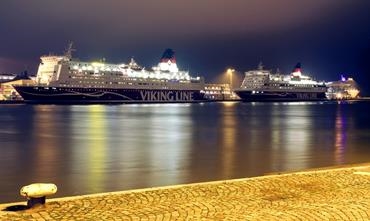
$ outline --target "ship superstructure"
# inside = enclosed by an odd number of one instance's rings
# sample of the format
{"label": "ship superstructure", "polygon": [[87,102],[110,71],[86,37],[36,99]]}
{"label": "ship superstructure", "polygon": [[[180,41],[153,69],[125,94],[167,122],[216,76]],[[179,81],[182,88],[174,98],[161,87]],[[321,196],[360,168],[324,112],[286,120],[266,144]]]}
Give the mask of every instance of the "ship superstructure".
{"label": "ship superstructure", "polygon": [[355,82],[353,78],[346,78],[342,75],[340,80],[339,81],[329,82],[327,84],[328,90],[326,94],[328,99],[333,100],[342,100],[355,99],[359,98],[360,91],[358,86],[356,82]]}
{"label": "ship superstructure", "polygon": [[180,71],[177,66],[173,50],[167,49],[164,53],[158,65],[148,70],[138,65],[133,58],[129,63],[115,64],[103,62],[83,62],[78,60],[72,59],[72,47],[71,45],[63,56],[49,55],[41,57],[41,62],[39,66],[36,78],[36,84],[27,86],[14,86],[25,101],[41,103],[113,103],[146,102],[190,102],[199,101],[204,99],[204,79],[201,77],[191,77],[187,71]]}
{"label": "ship superstructure", "polygon": [[236,89],[235,92],[242,100],[249,101],[293,101],[316,100],[322,100],[326,98],[325,93],[327,89],[324,82],[319,82],[306,75],[302,75],[301,66],[299,62],[293,70],[290,75],[285,75],[278,72],[273,74],[271,70],[264,69],[262,63],[260,63],[257,69],[246,72],[245,76],[240,88]]}

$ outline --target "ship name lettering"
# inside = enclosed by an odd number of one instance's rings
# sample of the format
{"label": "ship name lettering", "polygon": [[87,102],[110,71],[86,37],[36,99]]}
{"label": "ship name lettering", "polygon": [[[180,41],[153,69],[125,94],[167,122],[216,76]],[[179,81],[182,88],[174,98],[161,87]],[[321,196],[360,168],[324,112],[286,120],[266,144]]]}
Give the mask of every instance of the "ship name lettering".
{"label": "ship name lettering", "polygon": [[302,99],[313,99],[317,98],[317,94],[313,93],[298,93],[297,96],[297,98]]}
{"label": "ship name lettering", "polygon": [[147,101],[192,101],[193,99],[193,92],[185,91],[140,91],[140,95],[142,100]]}

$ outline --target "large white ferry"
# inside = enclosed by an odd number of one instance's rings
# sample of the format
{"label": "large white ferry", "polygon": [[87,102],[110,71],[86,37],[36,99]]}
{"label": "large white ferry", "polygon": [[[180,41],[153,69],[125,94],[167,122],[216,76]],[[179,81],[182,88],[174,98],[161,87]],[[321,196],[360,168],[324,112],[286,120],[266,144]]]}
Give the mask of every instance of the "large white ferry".
{"label": "large white ferry", "polygon": [[167,49],[164,53],[158,65],[148,70],[138,65],[133,59],[127,64],[112,64],[104,62],[83,62],[78,60],[72,59],[72,44],[70,44],[64,55],[60,56],[50,55],[41,57],[41,61],[37,73],[35,85],[14,85],[14,87],[26,102],[37,103],[137,103],[146,102],[144,103],[172,102],[195,102],[204,100],[204,81],[203,77],[191,77],[187,71],[180,71],[177,66],[173,50]]}
{"label": "large white ferry", "polygon": [[308,76],[303,75],[301,72],[301,64],[298,63],[290,75],[285,75],[278,73],[272,74],[271,70],[264,70],[262,64],[259,65],[258,69],[249,71],[245,73],[245,77],[240,87],[234,91],[242,100],[247,101],[295,101],[318,100],[325,100],[326,98],[325,92],[328,90],[324,82],[319,82],[312,79]]}

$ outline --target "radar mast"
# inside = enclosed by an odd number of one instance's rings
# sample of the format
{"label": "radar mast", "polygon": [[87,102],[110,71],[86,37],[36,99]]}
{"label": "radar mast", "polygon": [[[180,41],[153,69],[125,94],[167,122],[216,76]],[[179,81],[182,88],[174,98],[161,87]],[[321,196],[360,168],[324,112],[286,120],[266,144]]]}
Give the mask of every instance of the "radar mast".
{"label": "radar mast", "polygon": [[72,52],[77,50],[73,48],[73,42],[71,42],[73,41],[69,42],[68,46],[65,50],[65,55],[68,59],[72,59]]}
{"label": "radar mast", "polygon": [[258,65],[258,70],[263,70],[264,68],[264,66],[261,60]]}

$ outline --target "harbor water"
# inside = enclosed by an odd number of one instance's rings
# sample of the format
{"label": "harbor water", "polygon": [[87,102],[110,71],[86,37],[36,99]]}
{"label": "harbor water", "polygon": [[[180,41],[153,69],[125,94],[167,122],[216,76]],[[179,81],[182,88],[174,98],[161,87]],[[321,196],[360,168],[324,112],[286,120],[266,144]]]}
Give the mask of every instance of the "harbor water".
{"label": "harbor water", "polygon": [[180,184],[257,176],[272,173],[347,164],[370,162],[370,101],[348,101],[346,102],[292,102],[288,103],[238,102],[224,102],[181,104],[134,104],[112,105],[48,105],[6,104],[0,105],[0,203],[20,201],[26,200],[19,195],[19,191],[22,186],[38,182],[55,183],[58,187],[57,197]]}

